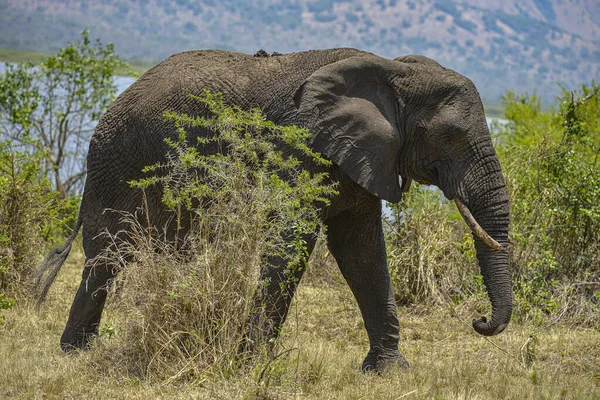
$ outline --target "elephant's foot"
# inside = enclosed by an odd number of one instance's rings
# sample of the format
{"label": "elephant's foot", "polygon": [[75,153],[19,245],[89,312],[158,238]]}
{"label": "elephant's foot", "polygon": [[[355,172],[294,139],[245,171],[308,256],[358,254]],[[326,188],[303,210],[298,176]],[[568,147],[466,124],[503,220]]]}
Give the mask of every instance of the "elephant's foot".
{"label": "elephant's foot", "polygon": [[60,347],[65,353],[69,353],[75,350],[87,350],[90,348],[91,344],[90,344],[93,337],[97,336],[98,332],[97,329],[92,330],[76,329],[66,328],[61,337],[60,342]]}
{"label": "elephant's foot", "polygon": [[369,372],[373,372],[380,373],[389,368],[398,367],[402,369],[409,369],[409,362],[396,350],[383,351],[379,350],[373,350],[372,348],[369,352],[362,365],[362,371],[366,373]]}

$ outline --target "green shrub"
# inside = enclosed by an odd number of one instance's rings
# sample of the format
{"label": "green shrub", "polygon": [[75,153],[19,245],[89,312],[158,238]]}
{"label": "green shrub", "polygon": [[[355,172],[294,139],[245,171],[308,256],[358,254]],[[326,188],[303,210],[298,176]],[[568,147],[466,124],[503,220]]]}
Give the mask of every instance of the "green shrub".
{"label": "green shrub", "polygon": [[552,314],[561,309],[567,309],[567,315],[585,314],[589,307],[567,307],[574,302],[580,303],[582,297],[591,305],[598,304],[594,294],[600,290],[600,205],[600,159],[600,104],[598,98],[599,85],[591,84],[572,94],[564,90],[556,105],[546,111],[542,110],[539,98],[535,96],[518,96],[511,92],[504,97],[505,113],[509,123],[499,129],[500,144],[498,150],[506,177],[511,199],[512,239],[511,263],[514,269],[517,318],[540,320],[540,316]]}
{"label": "green shrub", "polygon": [[51,189],[50,183],[41,173],[41,163],[44,157],[42,151],[17,151],[8,140],[0,143],[0,291],[8,296],[20,297],[31,293],[31,276],[46,245],[51,243],[53,239],[63,234],[66,227],[72,220],[76,206],[76,200],[62,200]]}
{"label": "green shrub", "polygon": [[[147,228],[143,216],[137,220],[132,216],[125,216],[131,227],[130,246],[122,246],[118,252],[104,255],[113,261],[129,256],[135,261],[128,264],[117,278],[118,296],[111,296],[115,319],[100,331],[112,337],[100,351],[97,361],[110,360],[108,367],[149,379],[188,379],[210,374],[228,375],[240,366],[238,351],[250,314],[257,309],[253,299],[259,284],[260,266],[271,256],[283,257],[287,262],[286,270],[292,278],[294,269],[306,267],[306,244],[302,238],[305,234],[314,234],[321,228],[316,207],[327,203],[327,197],[334,192],[325,173],[311,173],[302,169],[300,159],[282,152],[281,143],[295,149],[299,157],[310,157],[318,164],[328,164],[305,145],[308,132],[294,127],[279,127],[266,120],[258,110],[248,112],[224,105],[220,96],[207,93],[199,100],[211,110],[212,118],[196,118],[169,112],[164,115],[177,126],[178,137],[166,140],[171,149],[167,163],[145,168],[151,176],[130,184],[147,192],[157,185],[163,191],[163,203],[171,210],[177,226],[191,222],[191,230],[178,243],[165,243],[159,230]],[[185,132],[188,126],[201,126],[214,133],[213,137],[194,139]],[[198,151],[204,145],[217,145],[223,152],[207,155]],[[284,236],[293,238],[291,244],[284,241]]]}
{"label": "green shrub", "polygon": [[[3,310],[9,310],[13,308],[14,304],[14,299],[5,297],[5,293],[0,293],[0,312]],[[5,320],[3,315],[1,313],[0,315],[0,324],[2,324]]]}

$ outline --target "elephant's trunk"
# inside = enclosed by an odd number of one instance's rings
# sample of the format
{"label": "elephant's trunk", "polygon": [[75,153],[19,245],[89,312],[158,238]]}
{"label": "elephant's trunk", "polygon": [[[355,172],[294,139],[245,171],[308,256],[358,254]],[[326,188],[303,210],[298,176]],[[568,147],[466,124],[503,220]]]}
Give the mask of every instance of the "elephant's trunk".
{"label": "elephant's trunk", "polygon": [[512,295],[508,253],[509,204],[503,177],[498,166],[497,173],[478,182],[487,182],[487,187],[471,187],[469,191],[471,200],[468,208],[459,201],[461,212],[469,225],[474,232],[476,250],[481,272],[492,306],[492,316],[490,321],[485,317],[481,317],[473,321],[473,327],[480,335],[493,336],[503,331],[510,321],[512,310]]}
{"label": "elephant's trunk", "polygon": [[490,321],[484,316],[478,318],[473,321],[473,328],[480,334],[486,336],[493,336],[503,331],[509,323],[512,311],[512,295],[509,266],[508,261],[508,251],[504,252],[493,250],[477,238],[475,242],[481,273],[492,304],[492,317]]}

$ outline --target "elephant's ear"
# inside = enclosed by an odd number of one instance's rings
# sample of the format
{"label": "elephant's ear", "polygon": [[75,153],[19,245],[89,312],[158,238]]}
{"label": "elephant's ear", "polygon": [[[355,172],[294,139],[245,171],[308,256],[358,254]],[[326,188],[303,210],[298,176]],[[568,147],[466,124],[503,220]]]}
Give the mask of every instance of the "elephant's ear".
{"label": "elephant's ear", "polygon": [[398,129],[399,103],[390,82],[398,72],[394,67],[395,62],[374,56],[361,56],[346,59],[325,66],[316,71],[303,83],[294,96],[294,101],[300,113],[308,118],[312,134],[312,147],[335,163],[353,180],[374,195],[391,202],[398,202],[401,198],[401,189],[399,183],[398,162],[401,141]]}

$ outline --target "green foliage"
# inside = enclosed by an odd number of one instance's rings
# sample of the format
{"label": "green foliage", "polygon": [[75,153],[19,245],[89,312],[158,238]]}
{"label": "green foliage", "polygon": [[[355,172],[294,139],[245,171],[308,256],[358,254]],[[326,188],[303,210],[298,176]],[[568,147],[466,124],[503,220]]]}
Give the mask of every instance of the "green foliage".
{"label": "green foliage", "polygon": [[[0,312],[3,310],[9,310],[13,308],[15,303],[14,299],[5,297],[5,293],[0,293]],[[0,316],[0,323],[1,325],[4,321],[4,317],[1,313]]]}
{"label": "green foliage", "polygon": [[[128,240],[115,253],[109,250],[104,256],[109,262],[118,263],[126,256],[137,261],[127,264],[118,279],[119,295],[114,301],[115,313],[123,319],[108,323],[102,330],[108,340],[105,354],[128,373],[148,378],[186,379],[213,373],[226,377],[240,367],[239,348],[251,317],[263,318],[262,307],[256,300],[261,267],[277,264],[292,282],[296,270],[307,267],[306,235],[314,235],[322,228],[318,208],[328,204],[328,198],[336,192],[326,173],[304,169],[303,159],[323,170],[330,163],[306,147],[308,132],[302,128],[277,126],[266,119],[259,110],[245,111],[237,107],[226,106],[220,96],[205,92],[204,96],[195,98],[206,106],[209,117],[194,117],[167,111],[164,116],[176,126],[177,134],[165,140],[170,149],[166,162],[145,167],[148,177],[129,184],[147,193],[163,192],[161,210],[166,205],[172,212],[177,242],[165,242],[162,227],[149,228],[143,217],[126,216],[125,221],[131,228]],[[208,136],[197,137],[187,133],[190,127],[202,127]],[[150,200],[143,206],[147,215],[155,215]],[[270,339],[257,337],[257,345]]]}
{"label": "green foliage", "polygon": [[7,64],[6,72],[0,76],[0,125],[2,129],[0,138],[27,147],[32,141],[43,146],[42,172],[52,179],[55,188],[64,196],[80,191],[85,174],[85,151],[95,124],[103,112],[114,99],[116,91],[113,81],[116,70],[128,68],[115,54],[112,44],[104,45],[98,40],[93,45],[89,38],[89,31],[82,31],[80,42],[70,43],[55,56],[50,56],[38,66],[27,63],[23,64]]}
{"label": "green foliage", "polygon": [[0,79],[0,290],[18,296],[30,293],[30,277],[46,244],[64,234],[64,230],[73,220],[78,199],[72,195],[80,189],[85,173],[85,150],[95,122],[113,99],[116,89],[113,84],[113,76],[117,68],[125,67],[114,53],[112,45],[104,46],[98,41],[91,45],[88,31],[83,31],[80,42],[69,44],[56,55],[49,57],[38,66],[31,64],[8,64]]}
{"label": "green foliage", "polygon": [[511,199],[512,229],[511,236],[514,244],[510,259],[516,271],[516,287],[517,317],[537,319],[557,311],[565,295],[582,294],[591,302],[595,301],[588,290],[582,290],[578,282],[599,284],[600,276],[600,241],[598,235],[600,228],[600,167],[599,163],[600,143],[600,104],[598,98],[599,86],[593,83],[572,94],[564,90],[556,106],[546,111],[542,111],[540,99],[535,96],[518,96],[511,92],[504,97],[505,113],[509,123],[498,131],[500,138],[499,155],[506,175]]}
{"label": "green foliage", "polygon": [[45,154],[40,150],[15,150],[10,141],[0,142],[0,290],[14,296],[28,295],[31,283],[30,279],[38,260],[41,250],[57,236],[62,235],[67,224],[71,222],[76,208],[77,199],[60,199],[57,193],[52,191],[48,181],[41,172],[41,164]]}
{"label": "green foliage", "polygon": [[[321,166],[330,164],[306,145],[309,136],[309,131],[290,126],[278,126],[264,118],[260,110],[244,111],[238,107],[229,107],[224,104],[220,94],[214,95],[206,91],[203,97],[191,96],[206,105],[215,116],[211,118],[192,117],[167,111],[164,118],[173,121],[177,128],[178,136],[176,140],[166,139],[167,144],[173,149],[166,164],[158,164],[146,167],[144,172],[171,171],[166,175],[156,175],[148,179],[131,182],[133,186],[143,188],[153,184],[161,184],[163,192],[162,202],[177,213],[178,222],[182,217],[182,210],[192,211],[203,219],[211,208],[197,208],[204,198],[213,200],[225,196],[232,206],[234,193],[243,196],[239,199],[260,207],[253,214],[262,219],[272,219],[275,212],[280,224],[264,225],[277,230],[273,232],[263,231],[268,236],[279,237],[278,231],[283,226],[291,226],[296,238],[315,232],[320,228],[320,220],[314,202],[328,203],[328,197],[334,193],[333,187],[323,184],[329,175],[325,172],[313,174],[301,168],[302,163],[299,157],[282,152],[282,143]],[[195,144],[188,139],[185,127],[200,127],[212,129],[216,134],[211,137],[198,137]],[[223,152],[215,154],[202,154],[197,146],[210,146],[214,144]]]}

